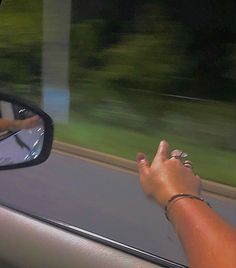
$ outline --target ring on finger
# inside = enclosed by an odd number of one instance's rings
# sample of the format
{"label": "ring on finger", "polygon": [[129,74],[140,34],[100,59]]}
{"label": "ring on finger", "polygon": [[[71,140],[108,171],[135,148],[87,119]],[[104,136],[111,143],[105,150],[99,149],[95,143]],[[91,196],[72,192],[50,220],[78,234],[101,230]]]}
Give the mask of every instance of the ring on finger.
{"label": "ring on finger", "polygon": [[192,161],[189,160],[185,160],[183,163],[183,164],[185,167],[193,169]]}
{"label": "ring on finger", "polygon": [[183,161],[183,159],[188,156],[188,154],[180,150],[176,149],[171,152],[171,157],[173,157],[180,160],[182,163]]}

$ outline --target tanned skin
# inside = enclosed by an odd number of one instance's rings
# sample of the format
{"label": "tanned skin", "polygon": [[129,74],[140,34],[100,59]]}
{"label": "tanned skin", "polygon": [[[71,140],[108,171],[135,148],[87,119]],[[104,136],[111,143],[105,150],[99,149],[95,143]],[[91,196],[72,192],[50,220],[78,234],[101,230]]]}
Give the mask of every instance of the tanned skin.
{"label": "tanned skin", "polygon": [[[216,212],[205,203],[199,200],[187,198],[182,198],[172,203],[168,210],[168,216],[175,230],[179,237],[184,249],[189,263],[189,267],[194,268],[214,268],[218,267],[231,268],[236,268],[236,230],[222,219]],[[175,195],[182,193],[189,194],[200,197],[201,183],[200,178],[193,173],[191,168],[185,167],[179,159],[173,158],[169,158],[168,142],[162,141],[159,146],[157,153],[150,166],[147,159],[143,153],[137,154],[137,160],[140,176],[140,183],[145,193],[156,201],[164,208],[170,198]]]}

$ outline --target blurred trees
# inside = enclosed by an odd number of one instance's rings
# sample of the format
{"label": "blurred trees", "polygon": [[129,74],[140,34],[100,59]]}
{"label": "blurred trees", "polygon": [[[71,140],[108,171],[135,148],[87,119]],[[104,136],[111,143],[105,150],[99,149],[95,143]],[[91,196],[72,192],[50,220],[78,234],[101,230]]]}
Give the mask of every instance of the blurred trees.
{"label": "blurred trees", "polygon": [[[235,115],[235,108],[231,105],[210,103],[209,107],[199,105],[165,101],[160,94],[170,94],[204,98],[233,102],[236,98],[236,3],[232,0],[226,0],[222,3],[210,0],[111,0],[84,0],[78,1],[74,0],[72,12],[70,73],[70,83],[72,95],[72,110],[76,116],[83,116],[111,124],[118,124],[128,128],[148,131],[161,128],[185,137],[190,136],[196,140],[201,136],[209,143],[229,148],[236,146],[234,141],[235,127],[230,114]],[[0,82],[1,90],[14,90],[20,94],[40,94],[42,30],[42,0],[31,1],[27,0],[8,0],[3,2],[0,12]],[[215,105],[221,109],[221,116],[214,108],[208,108]],[[210,121],[218,122],[215,128],[210,126]],[[206,118],[206,112],[210,117]]]}
{"label": "blurred trees", "polygon": [[[88,97],[87,100],[91,102],[89,107],[95,107],[94,114],[106,116],[107,121],[109,114],[104,111],[113,109],[113,113],[115,113],[114,107],[119,103],[119,108],[110,121],[115,121],[124,123],[124,113],[126,118],[131,117],[127,122],[129,126],[134,125],[144,126],[152,121],[157,123],[157,113],[161,113],[162,109],[161,102],[158,101],[160,93],[164,93],[173,77],[181,76],[183,70],[182,66],[186,66],[184,52],[187,40],[185,36],[182,34],[181,27],[177,22],[173,22],[162,16],[158,5],[154,4],[147,4],[149,5],[140,6],[134,18],[130,29],[125,29],[120,33],[119,42],[115,42],[101,49],[102,37],[99,36],[104,34],[104,26],[106,22],[93,20],[80,23],[76,28],[73,36],[72,61],[73,66],[78,64],[76,69],[72,67],[73,83],[78,83],[79,87],[78,92],[83,90],[81,75],[87,77],[85,88]],[[133,120],[133,114],[138,114],[141,119],[144,114],[146,119],[141,122]],[[121,113],[121,105],[123,108],[123,113]],[[96,105],[100,107],[98,112]],[[104,110],[102,113],[102,105]]]}
{"label": "blurred trees", "polygon": [[201,1],[129,1],[125,4],[123,0],[112,1],[108,4],[101,0],[98,12],[91,18],[88,11],[82,18],[74,16],[72,29],[71,86],[74,93],[73,110],[82,117],[84,113],[91,119],[144,131],[153,131],[153,127],[181,136],[186,140],[192,139],[198,142],[201,136],[201,142],[234,150],[236,145],[234,139],[236,132],[234,121],[235,109],[233,105],[229,106],[214,102],[207,105],[165,100],[159,93],[170,94],[232,102],[236,99],[235,78],[235,34],[236,29],[235,18],[236,6],[233,1],[227,0],[221,8],[218,3],[209,0]]}
{"label": "blurred trees", "polygon": [[236,2],[232,0],[227,0],[223,3],[219,1],[203,0],[196,1],[182,0],[166,0],[166,4],[169,8],[172,17],[175,18],[184,25],[186,32],[192,35],[192,41],[187,49],[192,62],[193,62],[193,67],[188,75],[191,81],[183,92],[186,95],[212,99],[232,101],[236,101],[236,91],[234,82],[229,76],[225,76],[225,72],[231,72],[233,68],[232,59],[233,53],[227,48],[236,42]]}
{"label": "blurred trees", "polygon": [[[89,7],[93,1],[90,1],[87,7],[80,2],[74,1],[75,11],[73,17],[74,27],[76,27],[85,20],[88,25],[93,20],[99,21],[95,40],[97,57],[92,56],[92,62],[90,57],[88,61],[96,64],[96,68],[100,64],[102,70],[106,59],[106,68],[112,70],[119,46],[123,51],[121,56],[130,58],[132,49],[124,49],[133,46],[135,52],[141,44],[143,49],[140,53],[144,52],[149,47],[151,39],[156,43],[152,45],[153,63],[155,60],[162,61],[166,60],[166,56],[170,59],[175,48],[175,56],[173,59],[172,67],[176,64],[175,68],[178,75],[169,76],[165,83],[155,84],[152,91],[191,96],[196,97],[231,101],[236,99],[236,92],[233,80],[228,76],[224,74],[228,72],[232,73],[233,66],[230,57],[234,54],[229,54],[228,46],[236,43],[236,3],[232,0],[226,0],[223,5],[215,1],[207,0],[194,1],[192,0],[169,0],[165,1],[161,0],[134,0],[130,1],[118,0],[109,1],[103,0],[96,1],[96,11],[89,12]],[[149,60],[146,57],[143,62],[142,56],[138,54],[137,60],[129,63],[137,70],[137,65],[142,65],[143,69],[148,69]],[[168,54],[168,46],[162,57],[158,59],[154,57],[158,52],[162,53],[160,43],[165,39],[171,49]],[[164,64],[161,69],[155,65],[149,75],[156,71],[155,76],[156,83],[159,76],[163,81],[163,74],[165,70]],[[123,65],[124,69],[120,85],[120,90],[122,90],[124,83],[124,72],[128,77],[130,72]],[[142,82],[147,84],[141,89],[150,92],[150,86],[143,75]],[[102,62],[96,61],[100,56],[101,49],[109,59],[103,57]],[[82,39],[86,36],[82,33],[76,37]],[[140,85],[140,80],[135,77],[138,85]],[[72,53],[77,48],[73,46]],[[133,40],[132,44],[126,40]],[[86,31],[89,36],[91,31]],[[129,83],[133,83],[129,77]],[[138,34],[140,40],[136,39]],[[175,64],[176,55],[178,59]],[[165,36],[161,29],[165,32]],[[172,40],[168,40],[171,36]],[[80,50],[80,46],[76,47]],[[84,57],[84,54],[79,56]]]}
{"label": "blurred trees", "polygon": [[[236,5],[234,0],[226,0],[223,4],[217,1],[205,0],[194,1],[190,0],[111,0],[94,0],[78,1],[74,0],[72,14],[71,85],[73,86],[79,78],[94,76],[93,69],[100,70],[98,76],[106,76],[108,80],[100,78],[109,90],[117,91],[119,87],[119,93],[130,97],[130,89],[144,90],[148,93],[155,94],[159,92],[230,101],[236,99],[234,67],[234,62],[236,35]],[[28,85],[40,80],[42,15],[42,0],[31,1],[27,0],[9,0],[2,3],[1,12],[0,41],[1,70],[0,75],[1,83],[23,84]],[[116,67],[117,74],[113,75]]]}
{"label": "blurred trees", "polygon": [[41,50],[41,35],[42,31],[41,27],[42,7],[42,0],[29,1],[23,0],[16,1],[12,0],[3,1],[0,11],[0,17],[1,21],[0,28],[0,82],[1,90],[5,90],[9,93],[13,92],[20,95],[25,93],[26,94],[38,95],[40,92],[40,87]]}

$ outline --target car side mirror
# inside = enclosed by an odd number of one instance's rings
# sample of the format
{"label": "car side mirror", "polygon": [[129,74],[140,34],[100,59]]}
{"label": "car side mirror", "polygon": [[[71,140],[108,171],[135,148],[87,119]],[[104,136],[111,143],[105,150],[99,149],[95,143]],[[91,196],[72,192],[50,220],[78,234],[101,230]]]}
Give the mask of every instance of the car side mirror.
{"label": "car side mirror", "polygon": [[36,165],[46,161],[50,154],[52,146],[53,136],[53,121],[49,116],[36,106],[18,98],[6,94],[0,93],[0,170],[12,169],[26,167]]}

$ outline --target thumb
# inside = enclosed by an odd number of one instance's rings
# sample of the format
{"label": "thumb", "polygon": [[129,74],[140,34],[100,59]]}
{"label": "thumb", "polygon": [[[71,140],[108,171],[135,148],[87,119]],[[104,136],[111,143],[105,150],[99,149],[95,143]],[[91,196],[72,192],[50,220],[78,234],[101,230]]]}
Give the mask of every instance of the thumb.
{"label": "thumb", "polygon": [[149,164],[147,158],[144,153],[140,152],[139,152],[136,157],[138,169],[141,177],[143,177],[144,175],[144,177],[148,175],[149,171]]}

